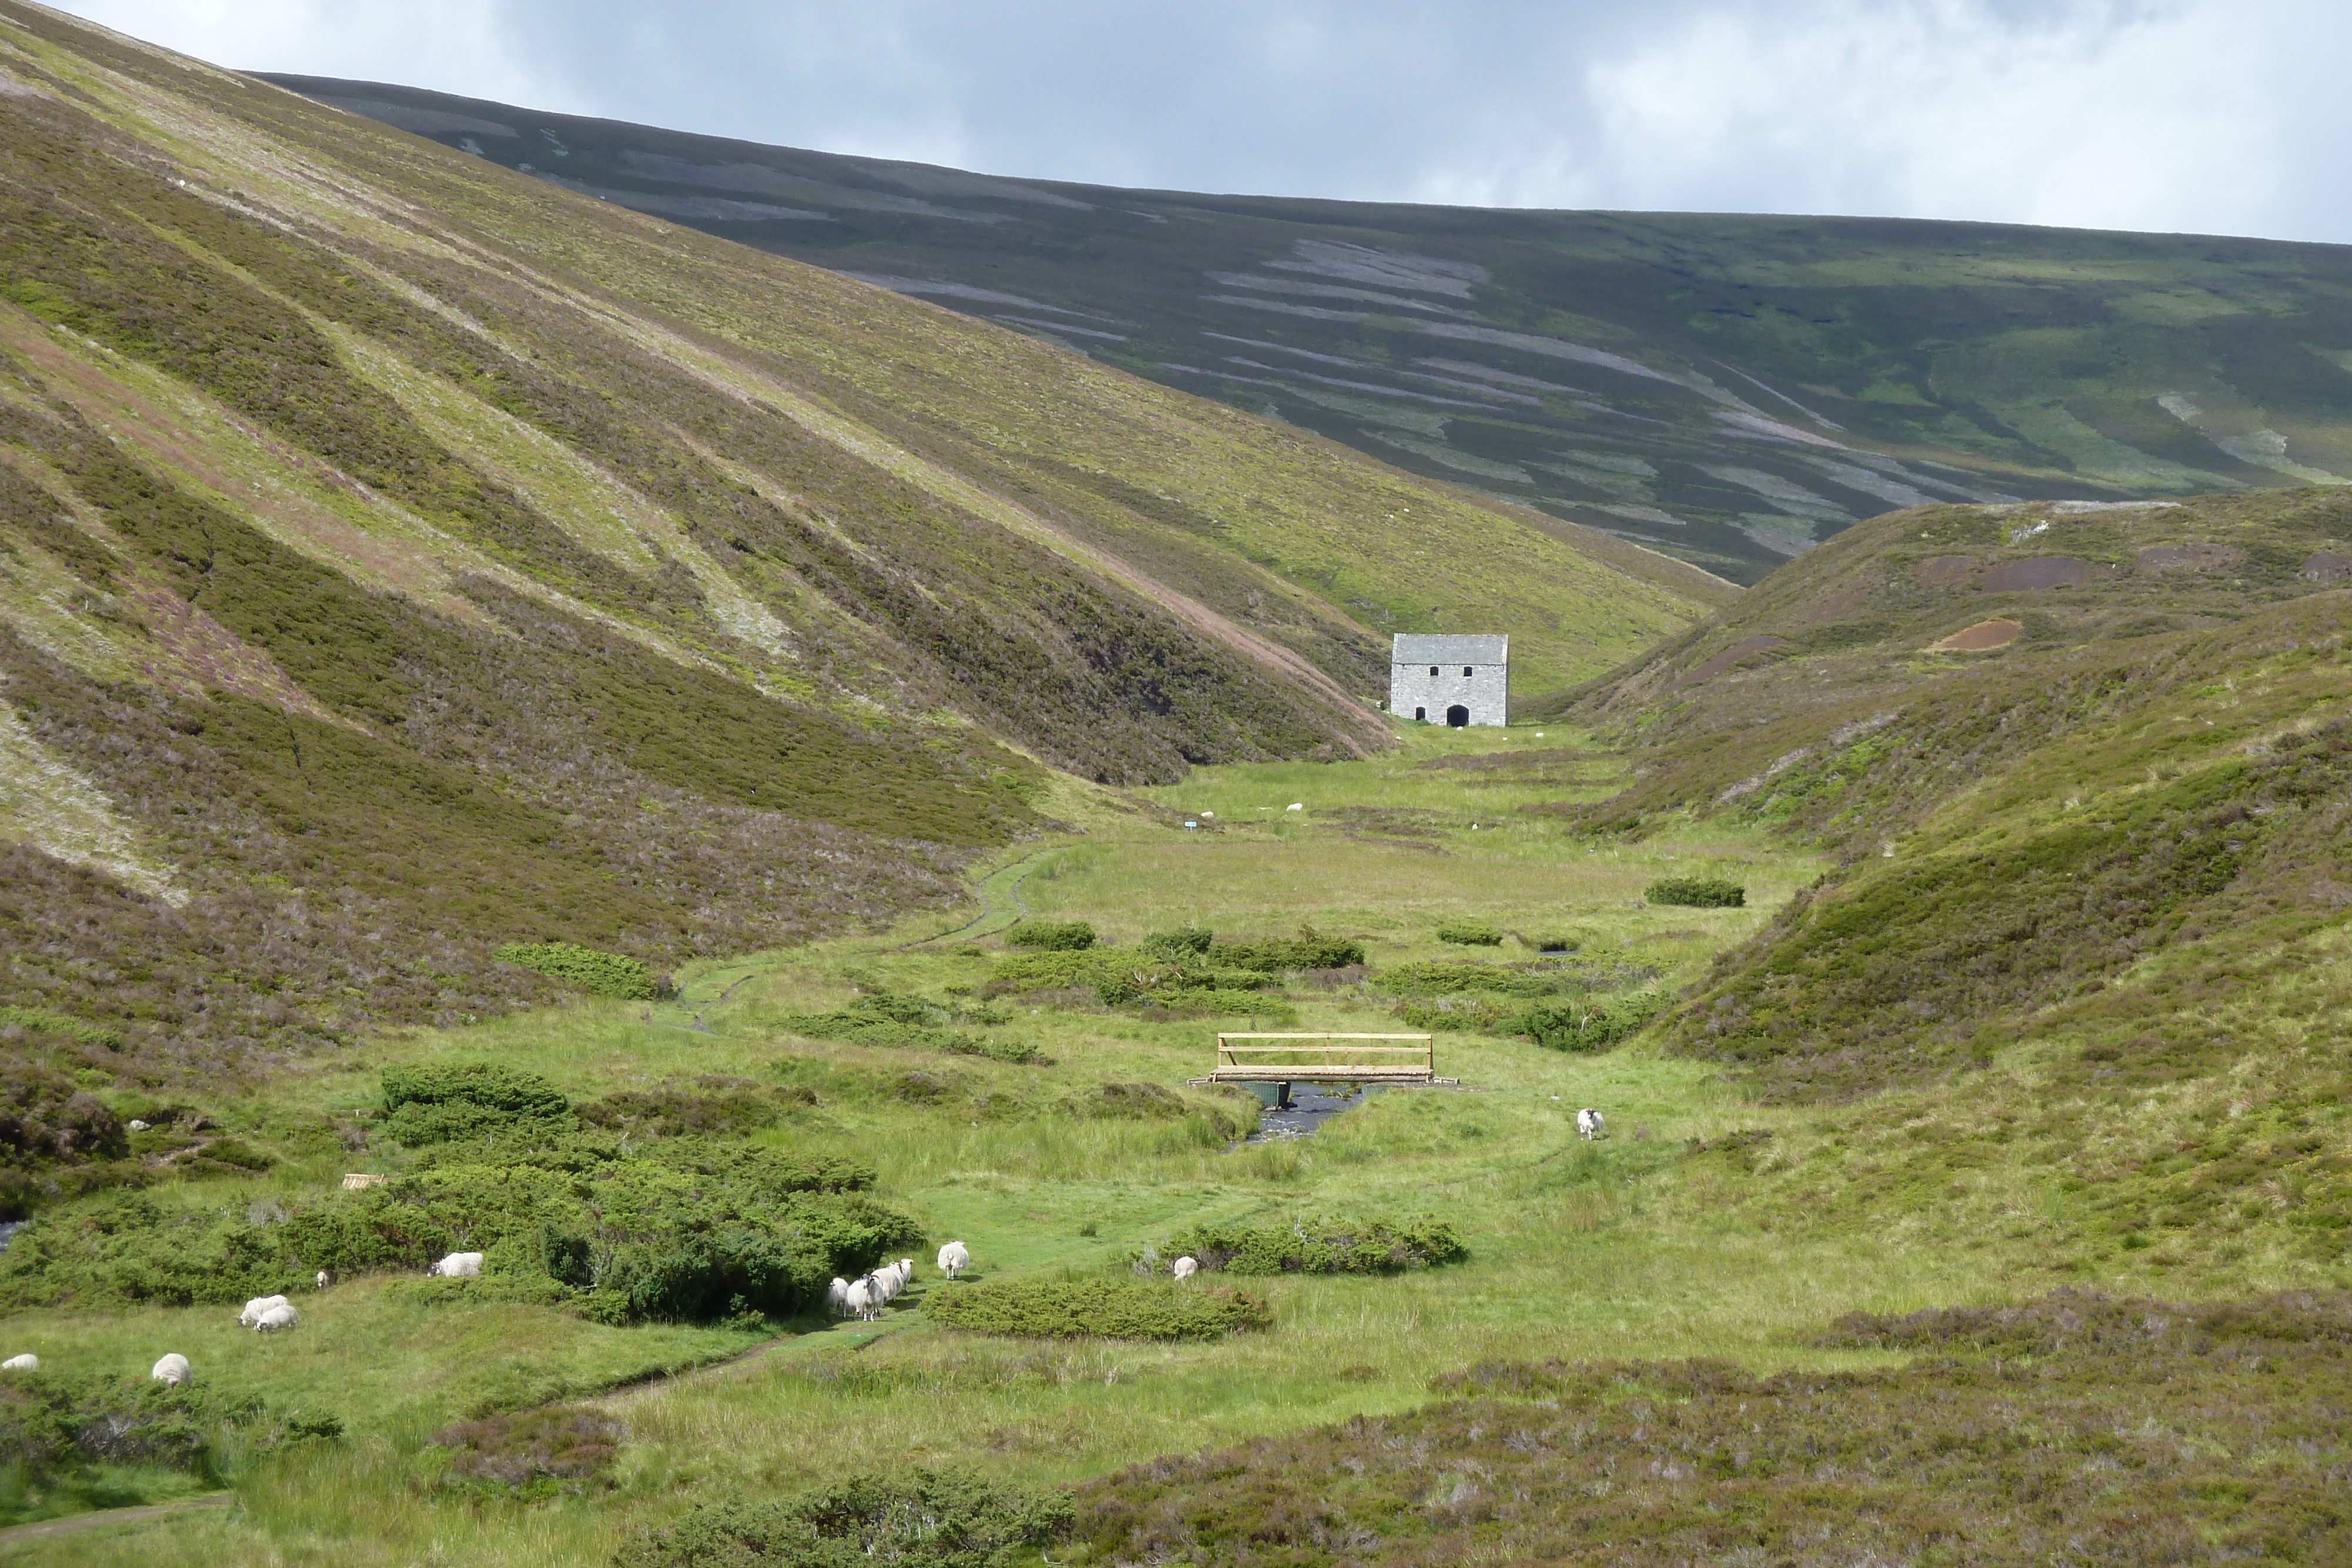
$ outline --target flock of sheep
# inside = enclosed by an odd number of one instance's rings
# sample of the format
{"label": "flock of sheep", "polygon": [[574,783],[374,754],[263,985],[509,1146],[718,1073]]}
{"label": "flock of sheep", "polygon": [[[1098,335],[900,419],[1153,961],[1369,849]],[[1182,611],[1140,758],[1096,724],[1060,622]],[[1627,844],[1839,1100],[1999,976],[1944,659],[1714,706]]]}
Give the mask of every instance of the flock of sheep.
{"label": "flock of sheep", "polygon": [[[301,1315],[285,1294],[277,1294],[248,1300],[239,1312],[238,1325],[262,1333],[273,1333],[298,1326]],[[428,1268],[428,1277],[479,1277],[484,1256],[481,1252],[451,1253]],[[190,1383],[192,1375],[191,1364],[184,1354],[170,1352],[158,1360],[151,1370],[150,1380],[177,1387]],[[0,1361],[0,1372],[37,1372],[41,1366],[38,1356],[28,1352]],[[331,1282],[328,1271],[320,1270],[315,1277],[315,1288],[323,1291]]]}

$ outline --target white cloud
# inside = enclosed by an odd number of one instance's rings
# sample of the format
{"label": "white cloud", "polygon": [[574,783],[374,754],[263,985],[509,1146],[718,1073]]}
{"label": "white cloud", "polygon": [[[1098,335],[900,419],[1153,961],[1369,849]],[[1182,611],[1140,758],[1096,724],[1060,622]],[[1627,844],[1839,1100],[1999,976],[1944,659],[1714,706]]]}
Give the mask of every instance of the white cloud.
{"label": "white cloud", "polygon": [[2352,183],[2339,152],[2352,139],[2352,99],[2333,78],[2352,51],[2352,7],[2334,0],[1508,0],[1450,8],[1412,0],[1198,0],[1180,7],[1104,6],[1096,0],[1005,0],[986,8],[936,0],[68,0],[70,9],[229,66],[381,79],[777,143],[937,162],[1003,173],[1183,189],[1487,204],[1905,215],[2352,240]]}

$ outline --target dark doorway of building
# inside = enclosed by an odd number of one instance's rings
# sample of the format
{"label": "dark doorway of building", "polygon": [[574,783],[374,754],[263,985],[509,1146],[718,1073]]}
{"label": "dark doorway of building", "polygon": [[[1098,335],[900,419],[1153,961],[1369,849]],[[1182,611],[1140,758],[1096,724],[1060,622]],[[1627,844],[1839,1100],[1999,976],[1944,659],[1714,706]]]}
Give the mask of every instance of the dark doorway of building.
{"label": "dark doorway of building", "polygon": [[1456,704],[1447,708],[1445,717],[1447,726],[1454,727],[1464,727],[1468,726],[1470,721],[1470,711],[1465,706]]}
{"label": "dark doorway of building", "polygon": [[1427,716],[1427,711],[1425,706],[1416,706],[1413,716],[1418,721],[1425,721]]}

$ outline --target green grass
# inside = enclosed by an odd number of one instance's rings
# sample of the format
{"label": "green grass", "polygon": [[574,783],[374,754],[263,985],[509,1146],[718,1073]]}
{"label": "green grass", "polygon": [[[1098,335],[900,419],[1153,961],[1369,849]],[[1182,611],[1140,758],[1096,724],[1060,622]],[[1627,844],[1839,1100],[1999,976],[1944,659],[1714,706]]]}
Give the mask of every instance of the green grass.
{"label": "green grass", "polygon": [[[1284,1275],[1264,1282],[1273,1326],[1218,1343],[1160,1347],[1085,1340],[1053,1345],[953,1333],[920,1310],[940,1284],[923,1255],[916,1290],[877,1327],[806,1325],[752,1360],[601,1401],[627,1431],[611,1490],[520,1510],[464,1508],[412,1487],[433,1430],[498,1404],[590,1396],[597,1384],[753,1343],[731,1329],[608,1328],[523,1302],[473,1306],[394,1282],[340,1285],[305,1305],[303,1329],[265,1344],[206,1312],[76,1319],[38,1345],[69,1370],[110,1364],[171,1333],[226,1387],[284,1388],[284,1364],[337,1366],[370,1342],[377,1368],[338,1385],[347,1438],[240,1474],[241,1521],[135,1538],[162,1562],[213,1561],[264,1540],[293,1560],[394,1561],[436,1539],[492,1562],[609,1552],[635,1523],[667,1517],[679,1488],[766,1494],[909,1462],[971,1464],[1022,1486],[1070,1482],[1156,1455],[1423,1404],[1430,1379],[1485,1358],[1728,1355],[1752,1366],[1877,1364],[1884,1357],[1801,1343],[1828,1302],[1887,1311],[2002,1296],[2002,1264],[1860,1225],[1794,1235],[1721,1220],[1687,1195],[1717,1168],[1688,1147],[1759,1124],[1796,1132],[1805,1113],[1756,1109],[1706,1066],[1636,1049],[1578,1056],[1479,1033],[1441,1033],[1440,1065],[1471,1091],[1379,1092],[1306,1142],[1232,1148],[1232,1103],[1178,1089],[1143,1114],[1072,1114],[1103,1083],[1176,1084],[1206,1068],[1211,1024],[1161,1021],[1069,998],[1020,1005],[986,1030],[1037,1043],[1051,1068],[796,1038],[780,1019],[845,1005],[861,990],[961,1005],[988,973],[986,957],[903,944],[961,921],[933,918],[894,933],[680,970],[681,997],[651,1005],[593,1000],[389,1042],[371,1058],[420,1065],[485,1061],[546,1077],[580,1105],[701,1075],[808,1090],[786,1121],[750,1137],[810,1155],[856,1153],[881,1173],[877,1197],[922,1217],[928,1241],[965,1240],[979,1281],[1120,1277],[1136,1251],[1199,1224],[1249,1225],[1301,1214],[1430,1216],[1461,1238],[1465,1261],[1392,1276]],[[1316,810],[1204,832],[1100,806],[1022,887],[1033,913],[1083,919],[1124,942],[1192,921],[1220,933],[1280,935],[1300,924],[1367,940],[1372,968],[1461,956],[1436,930],[1468,906],[1576,925],[1583,956],[1636,956],[1672,981],[1697,977],[1712,953],[1754,931],[1814,868],[1738,831],[1597,848],[1540,815],[1492,827],[1491,791],[1446,805],[1422,762],[1477,755],[1471,741],[1418,732],[1393,758],[1321,768]],[[222,1098],[214,1113],[248,1138],[359,1115],[382,1095],[373,1067],[283,1075],[264,1099]],[[1734,863],[1758,897],[1748,909],[1661,912],[1640,891],[1666,871]],[[1330,989],[1283,981],[1306,1027],[1389,1028],[1387,996],[1343,979]],[[333,1177],[346,1156],[293,1150],[267,1176],[194,1187],[234,1205]],[[1206,769],[1167,800],[1297,799],[1295,768]],[[1339,807],[1419,800],[1431,839],[1371,841]],[[1570,1119],[1580,1104],[1606,1107],[1615,1136],[1580,1143]],[[1559,745],[1517,730],[1483,737],[1491,755]],[[29,1345],[52,1320],[34,1313],[13,1320]]]}

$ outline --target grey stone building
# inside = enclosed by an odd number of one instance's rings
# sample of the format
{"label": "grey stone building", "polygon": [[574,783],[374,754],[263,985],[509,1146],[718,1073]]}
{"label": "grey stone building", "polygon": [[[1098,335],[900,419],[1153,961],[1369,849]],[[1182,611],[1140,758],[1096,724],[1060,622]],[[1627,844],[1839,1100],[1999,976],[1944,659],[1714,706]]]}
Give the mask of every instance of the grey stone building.
{"label": "grey stone building", "polygon": [[1391,666],[1391,711],[1399,717],[1453,726],[1505,726],[1508,716],[1508,637],[1504,635],[1398,635],[1394,638]]}

